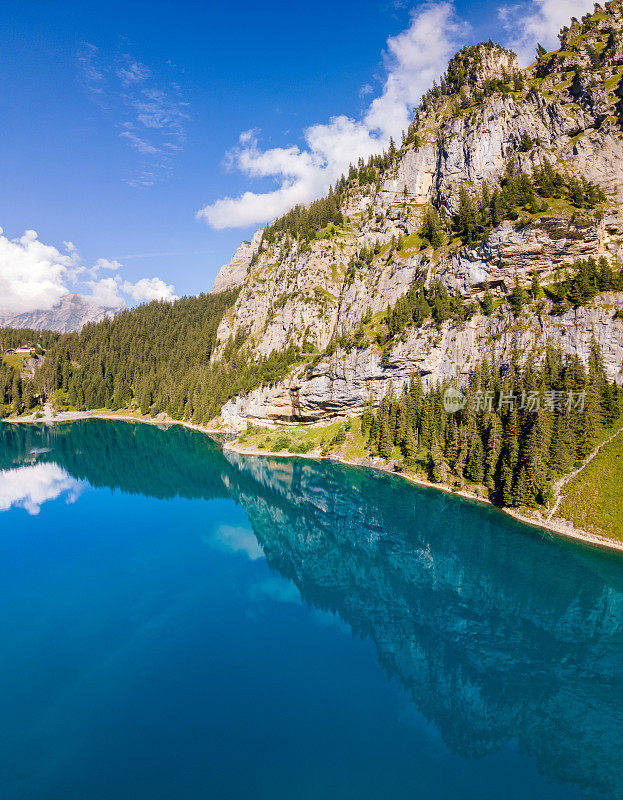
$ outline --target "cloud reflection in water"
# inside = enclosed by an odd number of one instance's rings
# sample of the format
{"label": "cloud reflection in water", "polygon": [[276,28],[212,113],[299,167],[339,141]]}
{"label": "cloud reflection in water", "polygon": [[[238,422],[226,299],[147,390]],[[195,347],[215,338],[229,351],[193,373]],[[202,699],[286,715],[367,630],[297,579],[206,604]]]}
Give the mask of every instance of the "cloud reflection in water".
{"label": "cloud reflection in water", "polygon": [[249,527],[224,525],[219,525],[213,533],[205,539],[206,542],[220,550],[238,552],[243,552],[252,560],[260,559],[264,557],[264,553],[253,532]]}
{"label": "cloud reflection in water", "polygon": [[68,503],[73,503],[81,493],[83,485],[56,463],[41,463],[35,465],[18,467],[14,469],[0,471],[0,511],[6,511],[14,507],[24,509],[31,515],[37,515],[40,511],[41,505],[48,501],[56,499],[64,494]]}

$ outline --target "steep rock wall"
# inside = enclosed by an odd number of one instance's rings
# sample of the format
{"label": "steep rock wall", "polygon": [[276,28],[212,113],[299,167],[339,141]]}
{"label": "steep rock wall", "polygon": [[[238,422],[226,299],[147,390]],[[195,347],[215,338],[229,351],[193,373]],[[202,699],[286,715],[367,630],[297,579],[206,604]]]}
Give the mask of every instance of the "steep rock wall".
{"label": "steep rock wall", "polygon": [[280,384],[259,388],[231,400],[222,408],[221,417],[226,424],[236,427],[246,424],[246,420],[261,420],[277,422],[310,422],[334,415],[362,413],[370,399],[380,400],[391,386],[398,395],[407,388],[415,371],[420,371],[427,385],[450,377],[462,385],[477,363],[484,358],[508,362],[515,349],[524,357],[531,355],[537,362],[542,355],[547,341],[563,349],[568,356],[576,356],[587,363],[593,336],[601,347],[609,379],[623,381],[623,321],[612,317],[623,301],[623,293],[609,293],[598,297],[592,306],[573,309],[556,316],[529,310],[517,321],[508,313],[495,317],[475,316],[461,328],[446,323],[438,330],[432,325],[411,329],[407,337],[393,348],[388,360],[384,361],[377,347],[346,351],[338,350],[329,358],[320,362],[309,375],[299,372]]}
{"label": "steep rock wall", "polygon": [[[561,50],[540,59],[536,66],[523,72],[523,89],[485,93],[487,82],[518,70],[513,55],[496,46],[483,45],[454,58],[467,75],[465,109],[457,94],[421,104],[412,123],[416,141],[401,148],[393,165],[380,176],[377,183],[350,186],[341,208],[345,221],[342,229],[306,245],[287,236],[260,247],[261,231],[254,237],[255,249],[236,253],[236,265],[225,268],[223,280],[240,282],[241,290],[234,308],[222,321],[212,359],[218,362],[229,338],[243,331],[253,358],[307,343],[322,352],[341,335],[355,332],[363,320],[382,313],[408,291],[415,276],[424,273],[427,283],[437,280],[472,302],[481,298],[485,281],[500,299],[517,281],[527,287],[534,273],[546,283],[558,269],[583,258],[605,256],[612,264],[623,261],[623,81],[623,4],[618,0],[561,34]],[[521,322],[527,330],[519,331],[508,312],[499,319],[476,316],[463,327],[415,328],[389,348],[384,360],[374,344],[345,353],[338,348],[330,358],[323,359],[307,377],[299,367],[281,387],[265,387],[231,401],[223,409],[223,419],[317,419],[323,415],[360,410],[371,395],[381,396],[391,382],[400,390],[416,368],[433,380],[464,375],[487,352],[506,359],[512,341],[522,350],[542,348],[548,336],[568,354],[586,359],[588,343],[593,335],[603,344],[610,377],[621,374],[621,324],[614,316],[618,295],[556,317],[532,309]],[[451,240],[436,252],[417,236],[425,211],[432,205],[451,216],[457,212],[461,185],[477,196],[483,186],[498,187],[511,158],[528,175],[548,161],[561,172],[596,182],[608,195],[596,212],[578,211],[563,201],[553,201],[544,213],[522,213],[518,220],[501,223],[482,243],[463,249]],[[375,256],[363,264],[357,254],[374,246]],[[598,43],[602,67],[592,67]],[[402,237],[404,245],[397,249],[389,244]]]}

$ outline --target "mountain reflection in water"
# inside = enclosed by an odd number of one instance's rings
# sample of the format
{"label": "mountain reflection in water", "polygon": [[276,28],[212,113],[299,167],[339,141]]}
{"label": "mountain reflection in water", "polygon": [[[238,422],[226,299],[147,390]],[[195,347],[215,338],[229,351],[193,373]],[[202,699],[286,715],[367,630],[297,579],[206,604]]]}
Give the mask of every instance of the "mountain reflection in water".
{"label": "mountain reflection in water", "polygon": [[[535,759],[541,774],[611,798],[623,797],[623,560],[546,537],[494,511],[433,490],[412,486],[395,477],[324,462],[224,454],[205,437],[176,427],[164,433],[147,426],[90,422],[49,428],[0,426],[0,452],[26,454],[36,447],[50,447],[39,462],[57,464],[75,480],[155,497],[233,497],[244,509],[270,567],[293,582],[308,605],[337,614],[358,636],[372,639],[385,672],[398,679],[419,711],[437,726],[448,748],[466,757],[482,756],[515,739],[521,751]],[[221,545],[243,550],[253,559],[262,553],[243,531],[224,527],[216,536]],[[13,464],[0,463],[3,470],[17,467]]]}
{"label": "mountain reflection in water", "polygon": [[399,478],[320,463],[225,454],[239,475],[229,481],[233,493],[245,508],[270,565],[296,583],[307,602],[338,613],[358,635],[371,637],[387,674],[397,676],[421,712],[438,726],[445,741],[454,751],[467,756],[480,756],[515,738],[523,751],[536,758],[541,772],[619,797],[623,790],[623,563],[615,556],[594,553],[544,537],[491,509],[430,489],[406,486]]}

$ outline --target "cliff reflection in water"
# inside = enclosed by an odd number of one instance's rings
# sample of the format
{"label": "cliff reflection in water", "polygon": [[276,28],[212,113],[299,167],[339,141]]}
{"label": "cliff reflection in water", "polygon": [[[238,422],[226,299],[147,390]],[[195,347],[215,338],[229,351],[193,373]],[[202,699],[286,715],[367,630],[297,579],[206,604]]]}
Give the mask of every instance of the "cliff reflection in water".
{"label": "cliff reflection in water", "polygon": [[225,453],[234,470],[223,476],[246,511],[271,567],[294,581],[307,602],[340,615],[360,637],[369,636],[376,644],[379,659],[388,674],[397,676],[420,711],[438,726],[448,747],[464,756],[480,756],[516,738],[521,749],[535,758],[542,773],[612,797],[623,797],[623,565],[619,559],[544,538],[496,512],[439,492],[406,486],[400,479],[323,463],[251,457]]}
{"label": "cliff reflection in water", "polygon": [[215,498],[231,496],[244,507],[270,566],[294,582],[309,605],[336,613],[361,637],[371,637],[386,673],[397,677],[419,710],[437,726],[451,751],[470,757],[487,754],[512,739],[537,762],[541,773],[611,798],[623,798],[623,560],[545,538],[495,511],[436,491],[410,486],[398,478],[327,463],[225,454],[206,437],[178,427],[163,432],[151,426],[91,421],[54,427],[0,426],[0,453],[11,453],[11,463],[0,462],[2,471],[20,468],[38,448],[37,463],[56,463],[74,479],[103,487],[161,498]]}

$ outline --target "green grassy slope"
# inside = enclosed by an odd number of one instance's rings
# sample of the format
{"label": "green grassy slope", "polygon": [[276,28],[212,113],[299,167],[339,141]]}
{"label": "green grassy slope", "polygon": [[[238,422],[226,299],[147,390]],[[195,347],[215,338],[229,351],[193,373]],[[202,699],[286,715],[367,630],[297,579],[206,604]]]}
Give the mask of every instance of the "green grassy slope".
{"label": "green grassy slope", "polygon": [[623,432],[620,432],[613,440],[604,446],[583,470],[563,487],[562,492],[563,497],[557,515],[572,522],[576,526],[615,539],[623,541]]}

